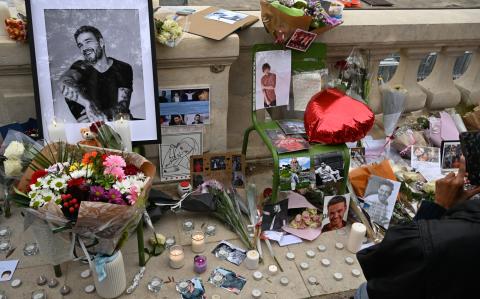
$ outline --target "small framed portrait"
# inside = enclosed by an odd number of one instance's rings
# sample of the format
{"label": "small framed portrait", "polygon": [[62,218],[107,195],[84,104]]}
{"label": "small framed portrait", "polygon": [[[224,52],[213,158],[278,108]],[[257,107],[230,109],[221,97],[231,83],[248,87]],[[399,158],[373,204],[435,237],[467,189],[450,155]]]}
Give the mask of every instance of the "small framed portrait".
{"label": "small framed portrait", "polygon": [[340,152],[330,152],[328,153],[318,154],[313,157],[314,161],[314,166],[315,180],[317,188],[322,190],[328,195],[333,195],[338,194],[338,191],[345,178],[344,177],[345,174],[343,154]]}
{"label": "small framed portrait", "polygon": [[311,168],[310,157],[299,157],[283,158],[279,160],[280,174],[280,190],[284,191],[304,189],[309,187],[311,182]]}
{"label": "small framed portrait", "polygon": [[461,145],[459,139],[454,141],[443,141],[441,147],[441,170],[444,172],[458,171],[460,164],[460,160],[462,153]]}
{"label": "small framed portrait", "polygon": [[152,2],[147,0],[127,0],[119,2],[88,0],[79,1],[71,0],[26,0],[28,20],[35,94],[40,131],[46,139],[50,139],[48,127],[56,120],[64,123],[68,142],[75,143],[82,139],[80,129],[90,123],[98,121],[111,122],[121,117],[130,119],[131,141],[150,143],[160,140],[160,130],[157,119],[158,111],[158,96]]}
{"label": "small framed portrait", "polygon": [[219,10],[213,12],[205,16],[205,18],[212,20],[223,22],[229,24],[233,24],[246,18],[248,15],[241,13],[227,10],[223,9],[219,9]]}
{"label": "small framed portrait", "polygon": [[204,299],[206,298],[205,293],[205,288],[201,279],[197,277],[195,277],[191,279],[186,281],[188,286],[184,289],[177,288],[180,293],[182,299]]}
{"label": "small framed portrait", "polygon": [[216,275],[222,277],[222,283],[219,287],[222,288],[237,295],[239,295],[241,291],[247,282],[246,278],[230,270],[225,269],[221,267],[214,269],[211,274],[208,281],[213,284],[213,279]]}
{"label": "small framed portrait", "polygon": [[191,168],[191,172],[198,173],[203,172],[204,170],[203,165],[204,161],[203,156],[192,156],[192,160],[191,158],[192,163]]}
{"label": "small framed portrait", "polygon": [[210,170],[213,171],[221,171],[227,169],[226,156],[211,156],[210,159]]}
{"label": "small framed portrait", "polygon": [[413,145],[411,149],[411,168],[428,167],[438,167],[440,163],[440,149],[435,147],[417,146]]}
{"label": "small framed portrait", "polygon": [[308,51],[307,50],[310,46],[317,36],[317,34],[312,32],[310,32],[300,29],[296,29],[296,30],[288,42],[287,41],[286,47],[304,52]]}
{"label": "small framed portrait", "polygon": [[161,126],[198,125],[210,124],[210,88],[204,86],[194,87],[188,86],[190,87],[177,87],[168,89],[160,88],[159,94],[160,110],[160,117],[159,117]]}
{"label": "small framed portrait", "polygon": [[380,177],[372,175],[369,179],[363,200],[363,208],[369,216],[371,221],[376,223],[387,229],[389,225],[393,212],[396,200],[400,190],[401,183]]}
{"label": "small framed portrait", "polygon": [[244,156],[242,155],[232,155],[232,170],[235,171],[242,171],[243,169],[244,163],[243,158],[244,160]]}
{"label": "small framed portrait", "polygon": [[322,232],[325,232],[344,228],[347,224],[348,212],[350,200],[350,194],[345,194],[343,195],[326,196],[324,200],[323,211]]}
{"label": "small framed portrait", "polygon": [[191,174],[191,182],[193,189],[195,189],[199,186],[203,184],[205,182],[205,178],[203,173],[195,173]]}

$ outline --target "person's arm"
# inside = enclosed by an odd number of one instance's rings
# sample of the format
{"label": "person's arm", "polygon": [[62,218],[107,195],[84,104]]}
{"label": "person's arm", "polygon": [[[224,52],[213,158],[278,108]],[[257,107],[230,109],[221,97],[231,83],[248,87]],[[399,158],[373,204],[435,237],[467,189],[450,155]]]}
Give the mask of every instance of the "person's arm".
{"label": "person's arm", "polygon": [[130,114],[130,108],[129,110],[131,100],[131,96],[133,92],[133,71],[132,67],[128,64],[124,63],[124,65],[121,70],[122,78],[117,91],[118,92],[117,99],[117,104],[115,107],[115,112]]}

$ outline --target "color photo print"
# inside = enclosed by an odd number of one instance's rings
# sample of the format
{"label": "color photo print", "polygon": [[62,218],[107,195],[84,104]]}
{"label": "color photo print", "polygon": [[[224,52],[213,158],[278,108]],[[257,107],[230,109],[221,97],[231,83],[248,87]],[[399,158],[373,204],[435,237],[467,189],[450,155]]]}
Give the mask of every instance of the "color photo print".
{"label": "color photo print", "polygon": [[460,159],[462,155],[461,145],[459,140],[455,141],[443,141],[441,148],[441,168],[442,172],[458,171],[460,164]]}
{"label": "color photo print", "polygon": [[314,156],[314,170],[315,176],[316,186],[326,194],[324,195],[337,195],[344,181],[344,161],[342,152],[330,152],[328,153],[319,154]]}
{"label": "color photo print", "polygon": [[207,180],[214,179],[220,182],[226,186],[241,187],[245,187],[245,157],[241,153],[233,152],[228,152],[226,153],[213,153],[201,155],[195,155],[190,158],[190,175],[193,188],[197,187]]}
{"label": "color photo print", "polygon": [[310,157],[293,157],[289,158],[283,158],[279,160],[280,174],[280,190],[285,191],[291,190],[293,191],[308,188],[311,182],[311,170]]}
{"label": "color photo print", "polygon": [[161,125],[162,126],[202,125],[205,124],[210,124],[210,91],[209,87],[202,87],[196,88],[190,87],[188,88],[160,89],[159,95],[160,109],[160,116],[159,120]]}

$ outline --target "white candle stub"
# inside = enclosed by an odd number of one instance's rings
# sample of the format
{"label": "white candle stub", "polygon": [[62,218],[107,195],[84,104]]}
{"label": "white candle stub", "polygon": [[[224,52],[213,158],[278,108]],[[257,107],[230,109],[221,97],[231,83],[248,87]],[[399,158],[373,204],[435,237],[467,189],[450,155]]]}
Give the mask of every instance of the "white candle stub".
{"label": "white candle stub", "polygon": [[254,270],[258,268],[259,264],[259,254],[257,250],[251,250],[249,251],[248,251],[246,256],[245,263],[246,268],[250,270]]}
{"label": "white candle stub", "polygon": [[343,243],[337,242],[335,245],[336,249],[341,250],[345,247],[344,246]]}
{"label": "white candle stub", "polygon": [[305,262],[303,262],[300,264],[300,268],[303,270],[307,270],[309,268],[309,264]]}
{"label": "white candle stub", "polygon": [[321,264],[326,267],[330,266],[330,260],[325,258],[321,260]]}
{"label": "white candle stub", "polygon": [[87,278],[90,277],[91,273],[90,269],[85,269],[87,270],[82,271],[80,275],[82,279],[83,278]]}
{"label": "white candle stub", "polygon": [[258,289],[253,289],[251,295],[252,293],[252,297],[255,298],[261,298],[262,294],[262,292]]}
{"label": "white candle stub", "polygon": [[221,299],[221,296],[217,294],[213,294],[211,297],[211,299]]}
{"label": "white candle stub", "polygon": [[345,260],[346,263],[350,265],[354,264],[354,259],[351,257],[346,257]]}
{"label": "white candle stub", "polygon": [[287,252],[286,255],[287,260],[290,260],[291,261],[295,259],[295,254],[292,252]]}
{"label": "white candle stub", "polygon": [[11,283],[11,287],[16,288],[20,286],[22,282],[20,279],[14,279]]}
{"label": "white candle stub", "polygon": [[271,276],[272,274],[272,276],[277,274],[278,272],[278,267],[275,265],[269,265],[268,267],[268,271]]}
{"label": "white candle stub", "polygon": [[93,285],[87,285],[84,290],[86,293],[93,293],[95,290],[95,286]]}
{"label": "white candle stub", "polygon": [[327,249],[325,245],[320,245],[317,247],[320,252],[325,252]]}
{"label": "white candle stub", "polygon": [[289,281],[287,277],[281,277],[280,281],[281,285],[286,286],[289,284]]}
{"label": "white candle stub", "polygon": [[5,229],[1,229],[0,232],[0,236],[3,237],[7,235],[8,231],[6,228]]}
{"label": "white candle stub", "polygon": [[306,253],[307,257],[312,258],[316,257],[315,256],[315,252],[312,250],[308,250]]}
{"label": "white candle stub", "polygon": [[352,270],[351,272],[354,277],[359,277],[361,274],[360,270],[356,269],[352,269]]}
{"label": "white candle stub", "polygon": [[364,224],[360,223],[356,223],[352,224],[347,244],[347,248],[350,252],[355,253],[357,253],[360,249],[362,245],[366,232],[366,227]]}
{"label": "white candle stub", "polygon": [[253,276],[254,280],[258,281],[262,279],[263,275],[260,271],[255,271],[254,273],[253,271]]}
{"label": "white candle stub", "polygon": [[340,273],[337,272],[333,274],[334,279],[338,281],[342,280],[343,279],[343,275]]}
{"label": "white candle stub", "polygon": [[1,250],[3,251],[8,249],[9,245],[9,243],[8,243],[4,242],[6,243],[1,243],[0,246],[0,250]]}
{"label": "white candle stub", "polygon": [[311,276],[307,278],[309,279],[308,280],[309,284],[314,285],[318,284],[317,283],[317,281],[316,277]]}

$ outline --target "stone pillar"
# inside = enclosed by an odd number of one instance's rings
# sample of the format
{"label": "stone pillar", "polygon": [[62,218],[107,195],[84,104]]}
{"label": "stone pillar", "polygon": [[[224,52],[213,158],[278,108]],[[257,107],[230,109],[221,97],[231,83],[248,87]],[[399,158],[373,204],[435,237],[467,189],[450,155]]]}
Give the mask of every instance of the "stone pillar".
{"label": "stone pillar", "polygon": [[470,63],[467,70],[461,77],[454,81],[456,86],[459,90],[461,94],[461,98],[464,103],[468,105],[480,105],[480,48],[476,48],[473,53]]}

